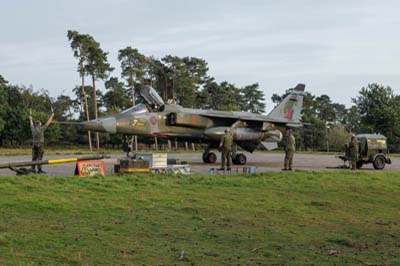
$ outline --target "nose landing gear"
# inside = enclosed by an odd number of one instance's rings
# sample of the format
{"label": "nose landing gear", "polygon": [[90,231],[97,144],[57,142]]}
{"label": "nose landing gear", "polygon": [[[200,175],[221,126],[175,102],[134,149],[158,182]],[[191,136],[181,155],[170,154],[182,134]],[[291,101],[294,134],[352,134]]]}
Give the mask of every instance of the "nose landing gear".
{"label": "nose landing gear", "polygon": [[217,155],[215,153],[211,152],[204,152],[202,158],[204,163],[210,163],[214,164],[217,160]]}
{"label": "nose landing gear", "polygon": [[247,161],[247,159],[245,155],[246,154],[240,153],[236,153],[238,154],[233,154],[232,156],[232,160],[233,164],[238,165],[245,165]]}

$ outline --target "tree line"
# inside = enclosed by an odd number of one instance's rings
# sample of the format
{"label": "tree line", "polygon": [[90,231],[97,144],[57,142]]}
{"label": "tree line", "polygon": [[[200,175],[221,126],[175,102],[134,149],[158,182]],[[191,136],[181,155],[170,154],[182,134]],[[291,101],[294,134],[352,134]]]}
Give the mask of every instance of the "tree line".
{"label": "tree line", "polygon": [[[29,143],[31,137],[27,119],[30,112],[37,118],[43,121],[47,119],[50,108],[55,108],[55,121],[78,121],[94,119],[100,116],[116,113],[133,105],[140,100],[135,90],[147,84],[155,88],[165,101],[172,101],[185,107],[221,110],[239,110],[260,113],[265,112],[264,94],[258,83],[240,87],[226,81],[218,82],[208,72],[208,63],[202,58],[167,55],[161,59],[141,54],[138,49],[129,46],[117,51],[121,70],[120,77],[113,75],[114,69],[108,61],[108,53],[103,51],[100,44],[92,36],[74,31],[67,31],[67,38],[70,43],[73,55],[77,60],[77,72],[81,79],[81,84],[71,89],[74,96],[62,95],[52,99],[47,90],[40,90],[9,84],[4,77],[0,75],[0,146],[17,146]],[[397,151],[400,141],[396,126],[400,117],[399,96],[395,95],[391,88],[376,84],[370,84],[360,89],[356,97],[352,99],[354,105],[349,108],[342,104],[332,102],[328,95],[314,95],[308,92],[304,99],[303,120],[305,127],[295,132],[299,150],[339,150],[347,140],[350,132],[372,133],[377,132],[387,135],[392,149]],[[49,145],[92,144],[92,133],[80,132],[75,126],[54,124],[46,133],[46,138]],[[122,137],[108,134],[95,134],[96,149],[102,145],[119,145],[122,141]],[[271,99],[277,105],[285,95],[274,94]],[[104,83],[105,91],[97,89],[98,82]]]}
{"label": "tree line", "polygon": [[[376,133],[385,135],[388,139],[388,144],[390,151],[395,152],[400,151],[400,133],[399,129],[400,121],[400,95],[395,95],[391,87],[373,83],[361,88],[356,96],[351,99],[353,105],[348,108],[342,104],[333,102],[328,95],[323,95],[317,96],[307,92],[303,102],[302,119],[304,123],[304,127],[300,130],[295,131],[295,135],[298,145],[298,149],[306,151],[342,151],[345,144],[349,142],[351,134],[368,133]],[[271,98],[274,103],[279,103],[283,97],[275,94]]]}

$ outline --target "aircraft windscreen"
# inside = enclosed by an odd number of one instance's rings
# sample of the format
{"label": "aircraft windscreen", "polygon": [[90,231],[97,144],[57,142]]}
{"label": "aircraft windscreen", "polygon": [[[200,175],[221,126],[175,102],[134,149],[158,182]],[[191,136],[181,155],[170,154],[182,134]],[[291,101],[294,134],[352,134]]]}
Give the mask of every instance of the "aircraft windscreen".
{"label": "aircraft windscreen", "polygon": [[131,113],[135,114],[139,114],[143,113],[148,112],[148,111],[147,107],[143,104],[140,104],[136,105],[123,111],[123,112],[120,113],[122,114]]}

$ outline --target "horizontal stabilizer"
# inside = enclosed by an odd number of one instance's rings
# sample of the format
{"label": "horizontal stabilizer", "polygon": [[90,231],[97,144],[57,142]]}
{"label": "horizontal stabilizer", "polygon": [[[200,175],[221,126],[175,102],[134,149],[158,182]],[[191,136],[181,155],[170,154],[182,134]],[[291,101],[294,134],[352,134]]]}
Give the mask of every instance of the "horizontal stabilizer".
{"label": "horizontal stabilizer", "polygon": [[303,123],[296,124],[292,123],[294,124],[288,123],[287,122],[286,127],[291,128],[298,128],[304,125],[303,124]]}

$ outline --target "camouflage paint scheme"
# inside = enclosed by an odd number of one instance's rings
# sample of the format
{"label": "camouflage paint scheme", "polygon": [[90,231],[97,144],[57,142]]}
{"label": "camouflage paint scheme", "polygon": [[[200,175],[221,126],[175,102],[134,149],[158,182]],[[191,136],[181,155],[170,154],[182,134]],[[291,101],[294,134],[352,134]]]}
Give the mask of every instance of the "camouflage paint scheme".
{"label": "camouflage paint scheme", "polygon": [[149,136],[207,144],[208,148],[205,153],[208,153],[209,149],[218,147],[221,136],[226,128],[231,128],[234,144],[251,153],[261,144],[268,149],[277,148],[277,142],[282,141],[282,132],[288,127],[301,127],[300,119],[305,85],[299,83],[295,88],[287,90],[287,97],[267,115],[263,115],[246,112],[220,111],[185,108],[179,105],[165,104],[152,88],[148,87],[141,91],[141,95],[146,99],[147,104],[139,104],[117,114],[81,123],[86,130],[120,134]]}

